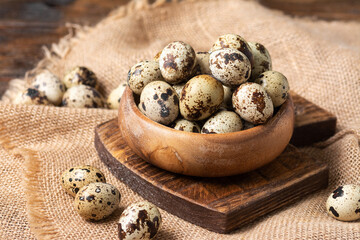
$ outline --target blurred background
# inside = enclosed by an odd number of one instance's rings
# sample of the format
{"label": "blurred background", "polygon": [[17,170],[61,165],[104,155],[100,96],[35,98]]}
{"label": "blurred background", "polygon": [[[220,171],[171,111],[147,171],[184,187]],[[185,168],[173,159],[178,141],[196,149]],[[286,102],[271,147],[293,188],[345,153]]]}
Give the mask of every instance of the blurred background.
{"label": "blurred background", "polygon": [[[112,10],[122,5],[127,4],[131,0],[0,0],[0,97],[7,87],[8,81],[14,78],[22,77],[26,71],[32,69],[43,56],[42,46],[50,47],[51,43],[58,42],[58,39],[67,34],[68,30],[65,24],[70,23],[85,25],[94,25]],[[268,8],[278,10],[294,17],[308,17],[320,19],[328,21],[338,20],[349,21],[360,21],[360,1],[356,0],[249,0],[252,1],[257,1]]]}

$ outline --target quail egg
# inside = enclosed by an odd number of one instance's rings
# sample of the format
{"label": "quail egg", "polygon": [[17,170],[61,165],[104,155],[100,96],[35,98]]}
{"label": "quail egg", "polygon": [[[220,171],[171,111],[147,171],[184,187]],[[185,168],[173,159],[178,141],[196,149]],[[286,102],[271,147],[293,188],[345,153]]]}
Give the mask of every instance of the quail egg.
{"label": "quail egg", "polygon": [[147,240],[154,239],[158,232],[161,226],[162,222],[162,218],[160,213],[158,209],[155,205],[145,201],[132,204],[125,209],[121,215],[118,223],[119,237],[120,240],[136,240],[140,239]]}
{"label": "quail egg", "polygon": [[63,172],[62,176],[61,177],[61,182],[63,187],[67,193],[73,196],[75,196],[82,187],[94,182],[104,182],[105,184],[106,180],[104,174],[98,169],[94,167],[87,165],[83,165],[85,166],[80,166],[72,167]]}
{"label": "quail egg", "polygon": [[66,74],[63,80],[64,85],[65,83],[66,88],[70,88],[74,86],[81,85],[86,85],[92,87],[96,87],[97,83],[97,77],[94,72],[87,68],[82,66],[77,66],[79,67],[76,67]]}
{"label": "quail egg", "polygon": [[214,44],[209,52],[213,52],[217,50],[227,48],[231,48],[237,50],[241,52],[247,57],[251,64],[252,65],[254,64],[254,60],[250,47],[244,38],[236,34],[226,34],[219,37]]}
{"label": "quail egg", "polygon": [[360,186],[354,185],[345,185],[339,187],[331,194],[327,200],[326,204],[326,208],[329,215],[334,218],[338,220],[345,221],[352,221],[360,219]]}
{"label": "quail egg", "polygon": [[175,124],[174,129],[182,131],[198,133],[200,132],[200,126],[195,122],[184,119],[180,119],[176,121],[175,120]]}
{"label": "quail egg", "polygon": [[224,91],[224,98],[223,102],[221,106],[222,107],[226,109],[231,109],[232,107],[232,95],[233,91],[230,87],[224,86],[223,85]]}
{"label": "quail egg", "polygon": [[[196,76],[203,74],[201,73],[201,69],[200,64],[197,63],[193,69],[192,73],[190,78]],[[184,83],[183,81],[182,83]]]}
{"label": "quail egg", "polygon": [[51,103],[55,105],[60,105],[63,95],[65,91],[65,86],[57,76],[48,71],[45,71],[45,72],[38,74],[35,78],[32,84],[32,87],[44,93],[44,94]]}
{"label": "quail egg", "polygon": [[107,104],[108,108],[113,109],[117,109],[119,108],[119,104],[124,91],[125,91],[127,85],[128,84],[125,83],[121,84],[109,94],[107,101]]}
{"label": "quail egg", "polygon": [[180,102],[180,112],[182,116],[186,119],[195,121],[204,119],[208,117],[212,114],[217,111],[223,101],[224,97],[224,92],[222,84],[212,77],[208,75],[200,75],[193,78],[186,83],[181,93]]}
{"label": "quail egg", "polygon": [[34,105],[52,105],[48,100],[44,93],[34,88],[27,88],[27,89],[16,97],[13,102],[15,104]]}
{"label": "quail egg", "polygon": [[195,52],[192,47],[188,44],[184,42],[180,41],[176,41],[168,44],[162,51],[160,57],[159,62],[161,73],[166,82],[173,84],[179,83],[184,81],[188,79],[192,75],[196,62],[196,56]]}
{"label": "quail egg", "polygon": [[256,126],[252,123],[245,121],[243,121],[243,130],[246,130],[254,127]]}
{"label": "quail egg", "polygon": [[110,215],[117,209],[120,202],[121,197],[120,193],[117,188],[110,184],[106,183],[91,183],[81,188],[75,197],[74,206],[79,215],[85,219],[94,221],[103,219]]}
{"label": "quail egg", "polygon": [[159,51],[154,57],[153,60],[157,62],[159,62],[160,56],[162,52],[163,51]]}
{"label": "quail egg", "polygon": [[197,52],[196,55],[196,61],[200,68],[200,73],[202,74],[206,74],[211,75],[211,73],[209,63],[209,56],[210,56],[209,52]]}
{"label": "quail egg", "polygon": [[258,43],[254,43],[248,42],[251,51],[254,58],[254,63],[252,66],[251,75],[251,79],[255,79],[262,73],[267,71],[272,70],[272,63],[270,55],[268,51],[262,44]]}
{"label": "quail egg", "polygon": [[255,82],[261,85],[266,91],[271,98],[275,108],[281,105],[286,101],[289,91],[289,84],[286,77],[282,74],[280,72],[272,71],[268,71],[259,75]]}
{"label": "quail egg", "polygon": [[154,61],[144,61],[134,65],[130,70],[128,74],[128,78],[127,81],[130,88],[134,93],[140,95],[144,87],[149,83],[153,81],[161,81],[164,79],[163,78],[160,71],[159,64],[158,62]]}
{"label": "quail egg", "polygon": [[248,80],[251,74],[251,66],[249,61],[247,57],[241,52],[235,49],[227,48],[223,49],[217,50],[211,53],[209,58],[210,64],[210,68],[212,75],[224,85],[230,87],[236,87]]}
{"label": "quail egg", "polygon": [[232,100],[234,109],[240,116],[243,119],[254,124],[258,124],[265,123],[268,119],[272,117],[274,109],[271,99],[262,86],[256,83],[245,83],[241,85],[234,91]]}
{"label": "quail egg", "polygon": [[172,86],[174,90],[175,90],[179,97],[180,95],[181,97],[181,92],[184,87],[186,83],[187,82],[178,84]]}
{"label": "quail egg", "polygon": [[200,133],[209,134],[229,133],[232,132],[241,131],[243,126],[242,125],[242,121],[240,117],[235,112],[231,111],[220,111],[214,115],[207,120],[203,126]]}
{"label": "quail egg", "polygon": [[167,83],[162,81],[154,81],[145,86],[140,96],[140,111],[149,118],[154,121],[162,124],[167,125],[174,121],[177,117],[179,113],[179,98],[177,94],[173,88]]}
{"label": "quail egg", "polygon": [[103,98],[99,92],[95,89],[89,86],[83,85],[78,85],[68,89],[65,93],[63,97],[62,104],[62,106],[73,108],[100,108],[104,106]]}

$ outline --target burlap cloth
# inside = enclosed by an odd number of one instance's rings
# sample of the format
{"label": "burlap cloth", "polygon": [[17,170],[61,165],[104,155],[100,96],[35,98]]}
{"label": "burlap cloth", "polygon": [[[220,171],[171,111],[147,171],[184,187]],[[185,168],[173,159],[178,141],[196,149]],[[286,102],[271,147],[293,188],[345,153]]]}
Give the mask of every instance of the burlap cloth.
{"label": "burlap cloth", "polygon": [[[330,167],[330,185],[328,189],[306,197],[297,203],[266,216],[245,227],[225,236],[203,229],[161,210],[164,223],[157,239],[360,239],[359,222],[339,222],[327,216],[324,204],[329,193],[336,185],[348,183],[360,184],[360,149],[359,145],[360,127],[360,24],[349,22],[329,22],[307,19],[295,19],[264,8],[254,2],[230,1],[163,3],[159,1],[152,5],[137,1],[115,11],[93,28],[72,26],[70,34],[45,52],[47,57],[26,78],[30,78],[31,74],[43,68],[48,68],[60,76],[75,65],[85,65],[94,70],[99,77],[105,94],[125,80],[129,68],[138,61],[151,58],[167,43],[174,40],[185,40],[197,50],[208,50],[219,34],[237,33],[249,40],[264,43],[272,55],[274,69],[284,73],[288,77],[292,89],[301,95],[333,113],[338,117],[337,135],[324,142],[301,150],[328,163]],[[1,156],[0,161],[0,239],[117,239],[117,220],[122,210],[117,211],[110,219],[99,223],[92,223],[82,220],[72,207],[73,199],[62,190],[59,181],[60,173],[71,166],[82,164],[91,164],[103,170],[109,182],[118,187],[122,195],[121,208],[142,198],[113,176],[99,159],[93,145],[95,126],[116,116],[116,111],[100,109],[74,109],[39,106],[17,106],[9,103],[15,94],[24,87],[24,80],[14,80],[0,105]]]}

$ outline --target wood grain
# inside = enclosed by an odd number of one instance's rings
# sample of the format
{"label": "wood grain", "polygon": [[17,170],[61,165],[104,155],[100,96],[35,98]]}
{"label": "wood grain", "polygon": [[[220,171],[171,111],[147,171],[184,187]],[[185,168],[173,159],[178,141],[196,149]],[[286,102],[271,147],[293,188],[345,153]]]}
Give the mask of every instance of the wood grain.
{"label": "wood grain", "polygon": [[[9,80],[19,77],[23,77],[26,71],[32,69],[43,56],[41,48],[43,45],[48,46],[54,42],[58,42],[59,38],[67,34],[65,23],[68,22],[80,24],[93,25],[115,8],[129,2],[129,0],[23,0],[0,0],[0,96],[6,87]],[[334,0],[257,0],[263,5],[270,8],[280,10],[287,14],[294,16],[313,16],[330,20],[338,19],[343,20],[353,20],[360,21],[360,1],[352,0],[344,0],[342,1]]]}
{"label": "wood grain", "polygon": [[227,233],[252,221],[274,210],[292,203],[310,193],[327,186],[328,178],[328,169],[326,164],[317,161],[300,152],[294,147],[289,145],[284,152],[276,160],[262,168],[245,174],[230,177],[210,178],[191,177],[172,173],[157,168],[141,159],[133,153],[123,140],[117,125],[117,118],[98,126],[95,131],[95,146],[101,159],[109,168],[112,173],[136,192],[163,209],[192,223],[216,232]]}
{"label": "wood grain", "polygon": [[295,111],[295,123],[293,136],[290,142],[296,146],[302,146],[309,145],[316,142],[325,140],[330,137],[334,135],[336,131],[336,124],[337,120],[336,116],[309,101],[293,92],[290,92],[293,98]]}
{"label": "wood grain", "polygon": [[[264,124],[247,130],[224,134],[201,134],[175,130],[153,121],[148,118],[141,113],[134,100],[134,94],[128,86],[121,99],[118,117],[119,120],[118,125],[123,138],[129,147],[140,157],[146,161],[160,168],[168,171],[192,176],[205,177],[221,177],[239,174],[253,170],[265,165],[273,160],[282,153],[290,141],[294,127],[294,107],[290,95],[286,102],[279,108],[271,119]],[[168,95],[169,99],[174,100],[176,95]]]}
{"label": "wood grain", "polygon": [[25,72],[35,67],[36,64],[43,56],[42,46],[50,47],[50,43],[58,42],[60,38],[68,33],[65,23],[69,22],[84,25],[92,25],[99,21],[104,17],[112,10],[121,5],[126,4],[128,0],[62,0],[0,0],[0,97],[7,86],[7,82],[14,78],[23,77]]}

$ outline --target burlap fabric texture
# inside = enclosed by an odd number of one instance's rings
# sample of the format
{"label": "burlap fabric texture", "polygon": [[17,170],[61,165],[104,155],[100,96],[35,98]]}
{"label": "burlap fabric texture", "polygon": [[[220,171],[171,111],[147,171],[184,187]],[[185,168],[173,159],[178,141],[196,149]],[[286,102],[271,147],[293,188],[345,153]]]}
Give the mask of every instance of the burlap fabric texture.
{"label": "burlap fabric texture", "polygon": [[[328,189],[306,197],[297,203],[266,216],[245,227],[225,236],[197,227],[162,210],[163,226],[157,239],[360,239],[359,222],[339,222],[327,216],[324,205],[327,196],[334,187],[340,184],[360,184],[360,149],[359,145],[360,127],[360,24],[349,22],[329,22],[307,19],[295,19],[264,8],[255,2],[229,1],[185,1],[178,3],[163,3],[159,1],[152,5],[142,2],[134,2],[115,11],[93,28],[73,26],[71,33],[51,48],[35,70],[24,77],[30,82],[32,74],[46,67],[61,77],[69,69],[77,65],[85,65],[94,70],[99,77],[105,95],[126,79],[128,69],[139,60],[150,59],[171,40],[182,40],[190,44],[198,51],[207,51],[219,35],[227,33],[237,33],[249,41],[261,42],[268,48],[272,56],[274,69],[284,73],[288,78],[294,91],[338,116],[337,135],[326,141],[301,150],[328,163],[330,167],[330,185]],[[117,239],[117,221],[122,209],[132,202],[141,201],[141,197],[111,175],[97,155],[93,145],[95,125],[116,117],[116,111],[101,109],[74,109],[40,106],[17,106],[10,103],[14,95],[25,86],[25,80],[13,80],[0,105],[1,154],[0,163],[0,239]],[[97,223],[86,222],[75,213],[72,205],[73,199],[62,190],[58,179],[63,171],[73,165],[90,164],[103,169],[109,182],[115,185],[122,193],[121,209],[107,220]]]}

